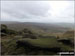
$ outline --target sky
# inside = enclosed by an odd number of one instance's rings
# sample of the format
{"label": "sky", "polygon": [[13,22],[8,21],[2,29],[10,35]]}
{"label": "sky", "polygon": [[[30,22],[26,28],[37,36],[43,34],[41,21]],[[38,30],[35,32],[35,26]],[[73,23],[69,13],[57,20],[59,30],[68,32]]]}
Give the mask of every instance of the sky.
{"label": "sky", "polygon": [[46,23],[59,22],[57,23],[61,22],[70,23],[74,23],[74,1],[1,1],[1,21],[12,21],[27,22],[41,22]]}

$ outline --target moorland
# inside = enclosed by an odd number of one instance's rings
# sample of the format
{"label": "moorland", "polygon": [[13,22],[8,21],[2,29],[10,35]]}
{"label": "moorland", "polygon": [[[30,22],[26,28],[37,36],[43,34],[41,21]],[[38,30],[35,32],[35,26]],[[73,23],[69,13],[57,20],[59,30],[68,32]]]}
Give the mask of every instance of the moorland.
{"label": "moorland", "polygon": [[1,22],[0,30],[1,32],[0,31],[1,38],[0,36],[1,40],[1,54],[4,55],[52,55],[59,54],[59,52],[61,52],[66,51],[66,52],[70,51],[74,51],[74,24],[70,23],[43,23],[27,22]]}

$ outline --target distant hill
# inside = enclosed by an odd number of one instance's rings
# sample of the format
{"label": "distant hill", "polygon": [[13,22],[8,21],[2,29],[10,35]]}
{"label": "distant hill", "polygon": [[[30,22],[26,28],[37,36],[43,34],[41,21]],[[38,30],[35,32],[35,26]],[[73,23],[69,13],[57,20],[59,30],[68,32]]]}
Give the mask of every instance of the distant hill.
{"label": "distant hill", "polygon": [[70,30],[72,31],[68,31],[63,34],[63,37],[67,37],[70,38],[68,37],[72,38],[73,37],[74,39],[74,31]]}
{"label": "distant hill", "polygon": [[74,23],[58,23],[56,24],[62,27],[65,27],[74,29]]}
{"label": "distant hill", "polygon": [[16,30],[21,30],[25,28],[28,28],[33,30],[36,31],[43,32],[41,31],[48,32],[53,32],[51,33],[56,32],[54,33],[59,32],[65,32],[71,29],[73,29],[74,25],[73,27],[73,24],[67,23],[42,23],[28,22],[22,22],[8,21],[2,21],[1,24],[5,24],[9,27],[8,28]]}

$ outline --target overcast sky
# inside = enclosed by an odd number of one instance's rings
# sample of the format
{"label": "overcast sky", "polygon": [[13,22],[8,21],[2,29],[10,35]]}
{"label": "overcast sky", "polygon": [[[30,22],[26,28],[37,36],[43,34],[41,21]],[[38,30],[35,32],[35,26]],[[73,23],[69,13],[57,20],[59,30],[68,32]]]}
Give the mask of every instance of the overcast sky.
{"label": "overcast sky", "polygon": [[56,22],[63,22],[70,23],[68,22],[73,23],[74,21],[74,1],[1,1],[1,21],[12,21],[27,22],[49,22],[47,23]]}

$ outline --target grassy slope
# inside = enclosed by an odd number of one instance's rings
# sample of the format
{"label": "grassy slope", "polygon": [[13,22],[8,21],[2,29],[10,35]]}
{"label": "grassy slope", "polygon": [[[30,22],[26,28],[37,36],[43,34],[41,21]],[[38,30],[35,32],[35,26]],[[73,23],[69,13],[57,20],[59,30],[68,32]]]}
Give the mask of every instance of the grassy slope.
{"label": "grassy slope", "polygon": [[59,45],[59,44],[55,38],[40,38],[38,39],[27,39],[28,42],[35,46],[44,47],[50,48],[54,47],[58,47]]}
{"label": "grassy slope", "polygon": [[[55,38],[40,38],[36,39],[24,38],[18,36],[16,39],[14,36],[10,36],[8,37],[6,38],[8,39],[2,39],[2,46],[3,44],[2,48],[3,46],[2,50],[4,53],[2,54],[27,54],[24,52],[26,52],[24,48],[22,47],[21,47],[18,49],[16,49],[16,44],[17,46],[16,41],[19,40],[26,41],[31,44],[31,45],[36,46],[43,48],[48,48],[59,47],[64,51],[69,51],[73,50],[73,48],[69,46],[65,45],[56,41],[58,40]],[[34,55],[34,52],[37,53],[37,51],[33,51],[33,53]],[[28,50],[29,50],[29,49],[28,48]],[[42,51],[41,50],[41,52],[42,52]],[[29,53],[29,52],[28,51],[28,53]],[[30,51],[30,53],[31,53],[31,52]],[[39,52],[39,54],[40,54],[40,53]]]}
{"label": "grassy slope", "polygon": [[[2,44],[4,45],[2,46],[3,48],[2,48],[2,51],[4,51],[4,54],[12,54],[16,52],[16,54],[25,54],[24,48],[22,47],[18,49],[16,49],[16,42],[17,40],[23,40],[23,41],[26,41],[35,46],[39,46],[39,47],[47,47],[47,48],[52,48],[52,47],[61,47],[62,50],[67,50],[68,51],[73,49],[72,47],[63,44],[65,44],[59,43],[57,42],[56,38],[38,38],[38,39],[30,39],[28,38],[26,39],[26,38],[18,37],[18,38],[15,38],[14,36],[6,36],[6,37],[4,37],[5,39],[2,39]],[[65,38],[66,37],[67,38],[67,37],[73,37],[73,33],[71,32],[70,33],[67,33],[63,35],[62,39],[64,37]],[[32,27],[34,31],[39,31],[39,34],[41,30],[44,34],[41,35],[44,35],[45,34],[44,31],[42,31],[41,29],[38,29],[38,28],[34,29],[35,27]],[[46,33],[48,35],[53,35],[48,33],[48,34]],[[18,24],[19,27],[22,27]],[[14,25],[16,28],[17,29],[16,25]],[[19,39],[19,38],[21,38]],[[23,26],[24,27],[24,26]],[[28,26],[29,27],[29,26]],[[37,29],[37,30],[36,29]],[[73,39],[73,38],[72,39]]]}

